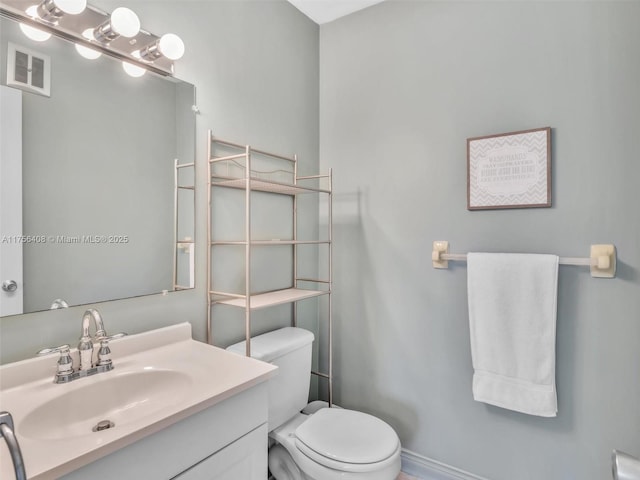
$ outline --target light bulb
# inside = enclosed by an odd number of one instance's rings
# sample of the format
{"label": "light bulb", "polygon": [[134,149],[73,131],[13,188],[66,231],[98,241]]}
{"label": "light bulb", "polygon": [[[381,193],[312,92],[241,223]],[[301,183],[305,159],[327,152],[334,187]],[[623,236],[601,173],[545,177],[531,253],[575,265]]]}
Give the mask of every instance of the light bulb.
{"label": "light bulb", "polygon": [[161,53],[166,57],[171,60],[178,60],[183,56],[185,52],[185,48],[184,43],[179,36],[172,33],[167,33],[161,37],[158,44],[158,48]]}
{"label": "light bulb", "polygon": [[123,61],[122,64],[124,71],[130,76],[135,78],[143,76],[146,72],[146,69],[143,68],[139,66]]}
{"label": "light bulb", "polygon": [[22,32],[30,39],[38,42],[42,42],[47,40],[51,37],[50,33],[44,31],[26,24],[20,23],[19,26]]}
{"label": "light bulb", "polygon": [[[37,17],[43,21],[52,24],[57,25],[60,18],[64,16],[65,14],[76,15],[83,12],[86,8],[87,4],[87,0],[42,0],[40,4],[35,7]],[[28,10],[27,13],[31,15]]]}
{"label": "light bulb", "polygon": [[113,32],[117,34],[129,38],[134,37],[140,32],[140,22],[138,16],[131,10],[125,7],[117,7],[111,14],[110,21]]}
{"label": "light bulb", "polygon": [[53,0],[54,5],[59,9],[65,13],[75,15],[83,12],[87,5],[87,0]]}

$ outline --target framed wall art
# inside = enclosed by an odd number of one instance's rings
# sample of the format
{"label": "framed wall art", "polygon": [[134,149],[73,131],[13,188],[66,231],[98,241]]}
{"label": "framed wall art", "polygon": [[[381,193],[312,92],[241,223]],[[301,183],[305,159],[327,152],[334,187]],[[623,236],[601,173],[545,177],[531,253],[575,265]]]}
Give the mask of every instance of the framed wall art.
{"label": "framed wall art", "polygon": [[534,129],[467,139],[467,210],[551,207],[551,127]]}

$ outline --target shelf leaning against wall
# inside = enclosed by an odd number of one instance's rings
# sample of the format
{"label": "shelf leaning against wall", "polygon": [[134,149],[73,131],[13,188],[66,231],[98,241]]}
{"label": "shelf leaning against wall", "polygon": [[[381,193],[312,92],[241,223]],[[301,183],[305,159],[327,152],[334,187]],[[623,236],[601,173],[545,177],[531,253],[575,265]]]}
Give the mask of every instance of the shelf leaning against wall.
{"label": "shelf leaning against wall", "polygon": [[[212,332],[213,305],[224,305],[243,309],[245,314],[246,355],[251,356],[251,319],[253,311],[278,305],[293,304],[292,326],[297,326],[296,301],[327,295],[326,326],[328,333],[327,373],[315,371],[311,373],[327,380],[329,405],[333,404],[332,371],[332,302],[331,298],[332,280],[332,175],[331,168],[326,175],[298,176],[298,156],[289,157],[267,152],[217,138],[208,131],[208,214],[207,237],[208,247],[207,270],[207,290],[208,306],[207,337],[209,344],[213,343]],[[260,192],[293,197],[292,239],[256,239],[252,234],[251,222],[252,206],[252,192]],[[292,245],[293,263],[291,285],[287,288],[264,292],[253,292],[251,282],[252,248],[256,246],[279,246]],[[214,240],[212,214],[212,188],[228,188],[244,191],[244,238],[231,240]],[[230,292],[216,289],[213,281],[212,262],[214,246],[244,246],[244,286],[241,292]],[[327,198],[327,235],[325,240],[298,239],[298,195],[319,194]],[[298,267],[299,245],[326,245],[328,249],[327,262],[327,278],[312,278],[299,276]],[[257,166],[256,157],[266,161]]]}

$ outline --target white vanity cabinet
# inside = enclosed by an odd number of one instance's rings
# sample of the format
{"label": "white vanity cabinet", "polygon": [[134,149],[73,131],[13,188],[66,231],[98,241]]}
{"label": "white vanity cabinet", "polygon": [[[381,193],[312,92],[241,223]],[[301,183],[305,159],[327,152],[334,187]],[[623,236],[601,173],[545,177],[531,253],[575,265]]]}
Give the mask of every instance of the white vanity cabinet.
{"label": "white vanity cabinet", "polygon": [[63,480],[170,480],[265,480],[267,476],[267,451],[268,433],[266,424],[268,399],[266,381],[221,402],[127,446],[62,477]]}
{"label": "white vanity cabinet", "polygon": [[[267,452],[268,380],[277,373],[278,367],[192,340],[191,324],[183,323],[114,340],[111,346],[114,370],[61,384],[54,383],[55,359],[40,357],[0,366],[0,410],[8,411],[13,415],[28,480],[188,480],[207,479],[264,480],[267,476]],[[0,442],[0,479],[14,478],[11,459],[7,448]],[[96,430],[96,425],[112,423],[111,428]]]}
{"label": "white vanity cabinet", "polygon": [[267,451],[265,443],[265,439],[268,433],[266,423],[251,432],[174,478],[174,480],[236,480],[240,479],[253,480],[265,480],[267,476]]}

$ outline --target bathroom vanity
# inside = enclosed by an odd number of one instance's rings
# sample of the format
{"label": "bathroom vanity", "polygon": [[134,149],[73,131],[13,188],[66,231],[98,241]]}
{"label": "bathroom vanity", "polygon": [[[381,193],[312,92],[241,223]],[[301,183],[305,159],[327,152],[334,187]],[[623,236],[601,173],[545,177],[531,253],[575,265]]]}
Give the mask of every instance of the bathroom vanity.
{"label": "bathroom vanity", "polygon": [[[191,340],[191,325],[185,323],[119,339],[111,343],[114,370],[64,384],[54,384],[56,356],[37,358],[0,366],[0,410],[8,410],[13,416],[28,478],[35,480],[55,479],[76,480],[89,478],[100,480],[223,479],[265,479],[267,474],[267,413],[268,401],[267,380],[276,373],[277,367]],[[0,446],[0,478],[13,479],[12,463],[6,445]]]}

